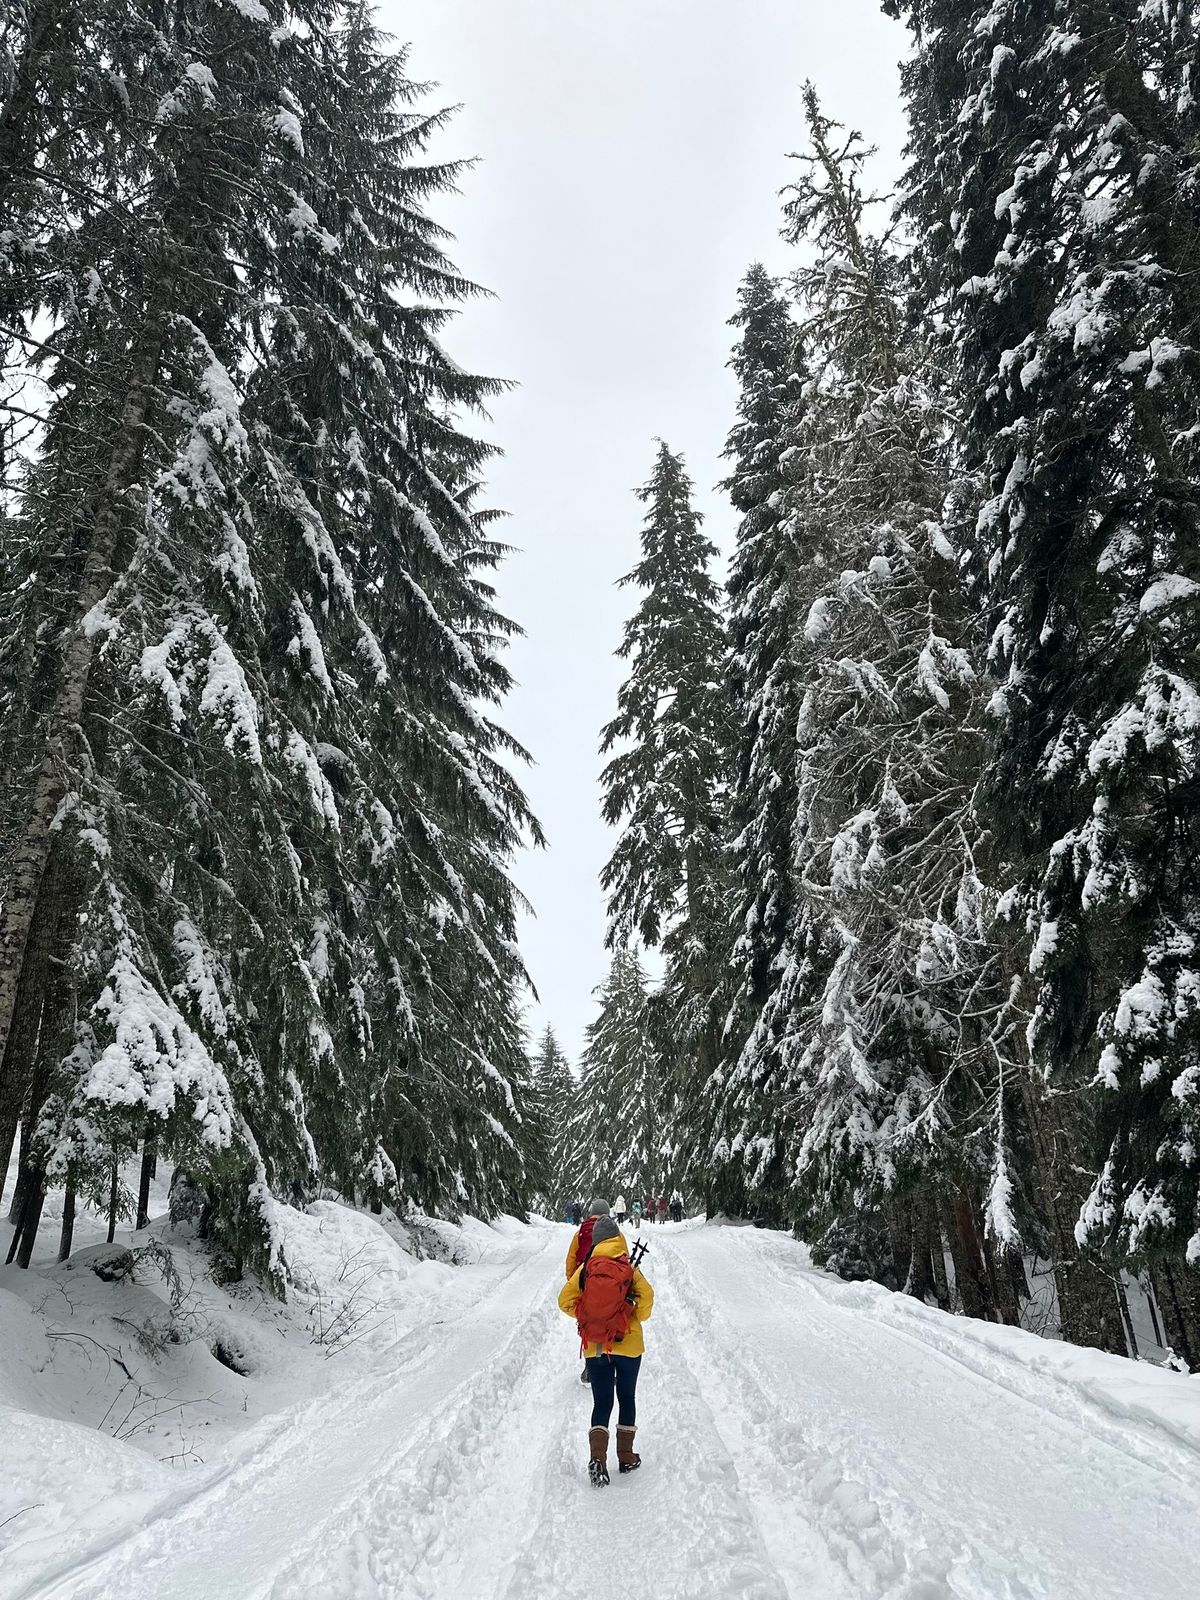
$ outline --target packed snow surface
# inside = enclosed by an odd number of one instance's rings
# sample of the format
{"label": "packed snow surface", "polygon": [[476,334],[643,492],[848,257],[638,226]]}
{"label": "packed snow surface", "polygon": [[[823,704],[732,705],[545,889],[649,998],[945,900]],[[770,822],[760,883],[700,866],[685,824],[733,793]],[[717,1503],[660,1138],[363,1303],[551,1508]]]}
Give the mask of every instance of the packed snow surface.
{"label": "packed snow surface", "polygon": [[466,1265],[419,1262],[391,1291],[416,1317],[342,1367],[321,1364],[325,1386],[227,1436],[205,1465],[172,1469],[95,1430],[14,1407],[0,1418],[7,1462],[38,1492],[38,1474],[106,1482],[106,1496],[57,1540],[0,1530],[0,1596],[19,1600],[590,1600],[626,1590],[663,1600],[1085,1600],[1184,1600],[1200,1573],[1200,1380],[941,1313],[870,1285],[844,1284],[813,1269],[803,1248],[782,1234],[696,1223],[650,1228],[646,1272],[657,1292],[638,1393],[641,1471],[593,1491],[584,1476],[589,1397],[580,1384],[574,1330],[555,1308],[568,1230],[555,1224],[464,1229]]}

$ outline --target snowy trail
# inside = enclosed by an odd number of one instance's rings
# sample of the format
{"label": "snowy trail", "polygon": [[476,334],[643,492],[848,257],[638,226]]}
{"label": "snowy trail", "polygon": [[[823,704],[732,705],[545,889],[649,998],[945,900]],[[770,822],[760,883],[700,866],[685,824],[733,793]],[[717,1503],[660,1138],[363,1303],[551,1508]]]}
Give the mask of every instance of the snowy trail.
{"label": "snowy trail", "polygon": [[[988,1326],[946,1318],[868,1286],[841,1284],[811,1270],[788,1238],[745,1228],[653,1228],[647,1271],[657,1290],[638,1402],[643,1469],[597,1494],[584,1479],[589,1396],[579,1383],[573,1330],[554,1306],[567,1230],[534,1229],[485,1267],[463,1269],[464,1291],[447,1320],[395,1344],[381,1370],[250,1432],[222,1472],[129,1531],[115,1506],[110,1546],[20,1589],[0,1593],[35,1600],[479,1600],[583,1600],[625,1585],[665,1600],[1111,1600],[1183,1600],[1200,1570],[1200,1458],[1195,1435],[1144,1415],[1119,1415],[1107,1395],[1069,1377],[1071,1354]],[[1188,1397],[1191,1381],[1153,1373],[1156,1393]]]}
{"label": "snowy trail", "polygon": [[777,1493],[786,1481],[796,1499],[807,1504],[866,1600],[1087,1600],[1123,1594],[1127,1580],[1141,1597],[1179,1597],[1193,1591],[1200,1564],[1200,1455],[1157,1430],[1157,1438],[1105,1414],[1103,1406],[1076,1395],[1073,1411],[1059,1383],[992,1352],[973,1335],[974,1324],[915,1309],[912,1329],[902,1325],[913,1302],[834,1281],[805,1268],[790,1241],[770,1233],[704,1229],[669,1247],[681,1321],[695,1369],[726,1390],[728,1408],[773,1464]]}

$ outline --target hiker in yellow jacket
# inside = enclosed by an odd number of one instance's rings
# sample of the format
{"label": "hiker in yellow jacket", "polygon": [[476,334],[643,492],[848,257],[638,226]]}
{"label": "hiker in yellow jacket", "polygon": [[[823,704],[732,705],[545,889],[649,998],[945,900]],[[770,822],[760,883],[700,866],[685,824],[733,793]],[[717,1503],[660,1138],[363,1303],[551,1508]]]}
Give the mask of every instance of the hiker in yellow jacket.
{"label": "hiker in yellow jacket", "polygon": [[642,1460],[633,1448],[636,1431],[636,1386],[644,1344],[642,1325],[652,1315],[653,1289],[639,1269],[630,1265],[628,1245],[611,1216],[601,1215],[595,1220],[589,1256],[570,1276],[557,1297],[560,1310],[577,1320],[584,1348],[586,1376],[592,1389],[593,1404],[589,1437],[589,1478],[595,1487],[610,1483],[607,1463],[608,1431],[615,1396],[618,1406],[616,1448],[619,1471],[626,1474],[640,1466]]}
{"label": "hiker in yellow jacket", "polygon": [[601,1199],[593,1199],[590,1204],[586,1215],[576,1229],[568,1246],[565,1265],[565,1277],[569,1279],[586,1256],[591,1246],[592,1230],[597,1217],[610,1215],[610,1208],[608,1202]]}

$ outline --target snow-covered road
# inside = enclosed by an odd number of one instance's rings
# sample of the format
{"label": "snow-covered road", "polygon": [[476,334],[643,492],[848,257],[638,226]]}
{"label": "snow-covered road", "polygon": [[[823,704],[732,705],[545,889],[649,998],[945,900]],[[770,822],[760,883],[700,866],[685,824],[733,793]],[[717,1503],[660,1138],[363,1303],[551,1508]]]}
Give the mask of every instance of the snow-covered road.
{"label": "snow-covered road", "polygon": [[781,1234],[687,1226],[649,1230],[656,1301],[638,1399],[643,1470],[594,1492],[584,1477],[588,1394],[579,1384],[573,1330],[554,1305],[567,1229],[515,1230],[454,1300],[446,1319],[397,1341],[376,1371],[246,1432],[221,1469],[131,1527],[119,1502],[105,1544],[8,1592],[16,1600],[587,1600],[627,1589],[661,1600],[1179,1600],[1195,1591],[1200,1567],[1200,1381],[1043,1343],[1018,1332],[949,1318],[869,1285],[844,1285],[808,1269],[802,1250]]}

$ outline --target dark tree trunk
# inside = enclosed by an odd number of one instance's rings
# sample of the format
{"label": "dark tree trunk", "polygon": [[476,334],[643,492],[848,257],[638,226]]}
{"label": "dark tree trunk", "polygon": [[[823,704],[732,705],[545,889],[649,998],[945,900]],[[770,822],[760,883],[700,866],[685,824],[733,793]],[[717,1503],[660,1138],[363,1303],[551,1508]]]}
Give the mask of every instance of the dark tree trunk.
{"label": "dark tree trunk", "polygon": [[1079,1174],[1079,1154],[1089,1144],[1079,1111],[1072,1112],[1070,1098],[1063,1094],[1039,1095],[1028,1073],[1023,1076],[1023,1099],[1037,1167],[1037,1187],[1045,1205],[1058,1298],[1062,1337],[1069,1342],[1126,1355],[1126,1342],[1114,1280],[1097,1262],[1080,1251],[1073,1231],[1087,1190],[1087,1179]]}
{"label": "dark tree trunk", "polygon": [[117,1154],[114,1150],[111,1165],[107,1239],[109,1244],[114,1242],[119,1194],[119,1163]]}
{"label": "dark tree trunk", "polygon": [[1032,1298],[1032,1291],[1030,1286],[1024,1257],[1020,1250],[1011,1247],[1005,1253],[1006,1267],[1013,1291],[1017,1312],[1017,1322],[1020,1323],[1020,1314],[1024,1307]]}
{"label": "dark tree trunk", "polygon": [[[47,866],[35,906],[17,992],[11,1032],[8,1037],[0,1077],[0,1191],[3,1190],[17,1127],[23,1115],[28,1119],[31,1084],[34,1073],[51,956],[60,918],[59,850],[55,849]],[[22,1150],[27,1146],[27,1127],[22,1134]]]}
{"label": "dark tree trunk", "polygon": [[69,1176],[67,1180],[64,1196],[62,1220],[58,1258],[59,1262],[65,1261],[70,1255],[72,1248],[76,1206],[76,1190],[74,1178]]}
{"label": "dark tree trunk", "polygon": [[912,1264],[912,1227],[907,1203],[894,1201],[885,1206],[885,1215],[894,1263],[896,1284],[904,1292],[908,1292],[910,1272]]}
{"label": "dark tree trunk", "polygon": [[39,1227],[45,1197],[44,1178],[40,1170],[31,1167],[27,1175],[18,1222],[11,1242],[7,1260],[10,1265],[15,1259],[19,1267],[25,1269],[29,1267]]}
{"label": "dark tree trunk", "polygon": [[970,1197],[961,1188],[944,1202],[946,1231],[949,1239],[959,1297],[964,1315],[989,1319],[992,1310],[989,1284]]}
{"label": "dark tree trunk", "polygon": [[157,1139],[152,1132],[148,1131],[144,1142],[139,1180],[139,1187],[137,1204],[136,1227],[139,1231],[147,1226],[149,1221],[148,1207],[150,1186],[156,1173],[157,1165]]}
{"label": "dark tree trunk", "polygon": [[1124,1283],[1122,1276],[1118,1273],[1116,1279],[1116,1291],[1128,1355],[1136,1360],[1139,1355],[1137,1340]]}
{"label": "dark tree trunk", "polygon": [[1170,1349],[1194,1372],[1200,1371],[1200,1270],[1161,1260],[1150,1269]]}
{"label": "dark tree trunk", "polygon": [[1141,1285],[1146,1295],[1147,1307],[1150,1318],[1156,1344],[1161,1348],[1165,1348],[1167,1343],[1165,1332],[1161,1319],[1152,1275],[1147,1274],[1146,1282]]}
{"label": "dark tree trunk", "polygon": [[910,1262],[905,1291],[914,1298],[924,1303],[933,1291],[935,1282],[929,1239],[929,1233],[923,1201],[915,1199],[911,1208],[911,1226],[910,1230],[911,1248]]}

